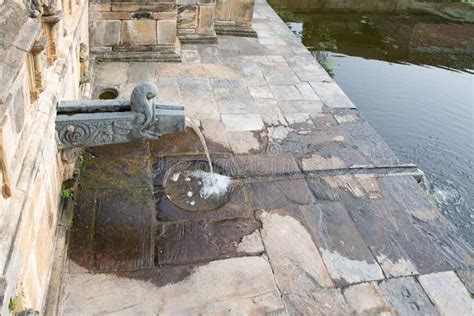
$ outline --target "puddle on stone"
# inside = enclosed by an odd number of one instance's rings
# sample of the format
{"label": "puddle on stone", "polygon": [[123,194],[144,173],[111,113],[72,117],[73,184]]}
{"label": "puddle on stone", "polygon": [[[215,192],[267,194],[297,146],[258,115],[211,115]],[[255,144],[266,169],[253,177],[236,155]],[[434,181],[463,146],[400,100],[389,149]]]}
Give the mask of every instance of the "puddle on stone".
{"label": "puddle on stone", "polygon": [[226,173],[224,169],[213,163],[213,169],[214,173],[209,173],[209,163],[203,160],[192,160],[178,163],[167,171],[163,184],[165,193],[172,203],[182,209],[190,211],[206,211],[215,209],[227,202],[229,196],[233,189],[231,179]]}

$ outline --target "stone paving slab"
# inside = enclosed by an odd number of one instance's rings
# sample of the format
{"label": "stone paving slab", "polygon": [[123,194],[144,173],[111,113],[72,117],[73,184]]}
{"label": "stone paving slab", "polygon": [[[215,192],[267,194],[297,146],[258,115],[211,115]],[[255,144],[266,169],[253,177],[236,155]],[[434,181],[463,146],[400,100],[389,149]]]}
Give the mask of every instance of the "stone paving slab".
{"label": "stone paving slab", "polygon": [[115,86],[126,99],[137,82],[147,81],[157,83],[159,100],[182,102],[188,115],[203,132],[214,162],[237,180],[227,203],[211,211],[186,211],[174,205],[164,193],[163,180],[168,170],[177,163],[190,160],[205,160],[204,149],[191,128],[153,141],[100,147],[87,150],[68,249],[67,271],[64,279],[61,314],[68,315],[112,314],[125,315],[147,314],[318,315],[472,314],[472,247],[462,239],[411,177],[382,172],[376,173],[363,166],[357,175],[351,174],[349,167],[365,165],[374,168],[389,168],[400,164],[396,156],[364,119],[344,93],[264,1],[256,0],[253,26],[260,38],[219,37],[218,44],[182,45],[183,63],[102,63],[95,65],[94,87]]}

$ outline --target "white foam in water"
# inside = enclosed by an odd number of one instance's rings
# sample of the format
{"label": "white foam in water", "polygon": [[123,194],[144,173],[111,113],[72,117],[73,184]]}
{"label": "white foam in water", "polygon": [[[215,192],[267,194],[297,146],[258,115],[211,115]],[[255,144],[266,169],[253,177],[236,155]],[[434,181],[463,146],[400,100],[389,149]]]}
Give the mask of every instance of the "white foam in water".
{"label": "white foam in water", "polygon": [[231,183],[231,178],[227,176],[221,175],[215,173],[211,173],[205,172],[201,170],[197,170],[192,173],[192,175],[198,178],[201,178],[202,182],[202,186],[200,190],[200,195],[203,199],[207,199],[211,197],[220,197],[226,193]]}

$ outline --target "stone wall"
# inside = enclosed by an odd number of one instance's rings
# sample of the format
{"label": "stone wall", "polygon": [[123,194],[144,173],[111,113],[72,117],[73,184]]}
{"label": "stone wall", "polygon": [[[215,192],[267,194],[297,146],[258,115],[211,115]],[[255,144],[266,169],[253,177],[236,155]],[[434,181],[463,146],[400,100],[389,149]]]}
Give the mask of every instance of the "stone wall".
{"label": "stone wall", "polygon": [[213,43],[217,42],[217,37],[214,29],[215,11],[215,0],[177,0],[178,6],[178,14],[177,18],[178,36],[182,43]]}
{"label": "stone wall", "polygon": [[57,146],[55,128],[56,104],[59,99],[78,99],[88,95],[88,68],[86,64],[88,59],[88,4],[86,0],[62,0],[45,2],[33,1],[33,11],[29,7],[29,3],[23,0],[5,0],[0,3],[0,27],[4,36],[0,37],[0,131],[0,183],[2,187],[0,198],[0,314],[5,315],[29,308],[42,311],[48,287],[59,217],[59,205],[62,182],[70,167],[63,162]]}
{"label": "stone wall", "polygon": [[179,42],[176,35],[177,23],[177,7],[176,0],[152,0],[132,1],[110,0],[92,0],[90,4],[90,21],[91,51],[97,54],[98,58],[110,60],[116,59],[127,60],[142,60],[179,61]]}

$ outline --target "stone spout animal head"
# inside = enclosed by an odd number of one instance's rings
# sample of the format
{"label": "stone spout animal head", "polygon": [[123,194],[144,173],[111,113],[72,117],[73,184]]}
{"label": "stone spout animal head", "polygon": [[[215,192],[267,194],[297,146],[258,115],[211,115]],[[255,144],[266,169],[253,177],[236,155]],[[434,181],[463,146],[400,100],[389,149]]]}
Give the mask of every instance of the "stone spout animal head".
{"label": "stone spout animal head", "polygon": [[140,83],[134,88],[130,98],[131,108],[132,111],[139,113],[136,118],[135,124],[140,125],[144,127],[148,126],[153,120],[153,100],[158,94],[156,86],[152,84],[146,83]]}

